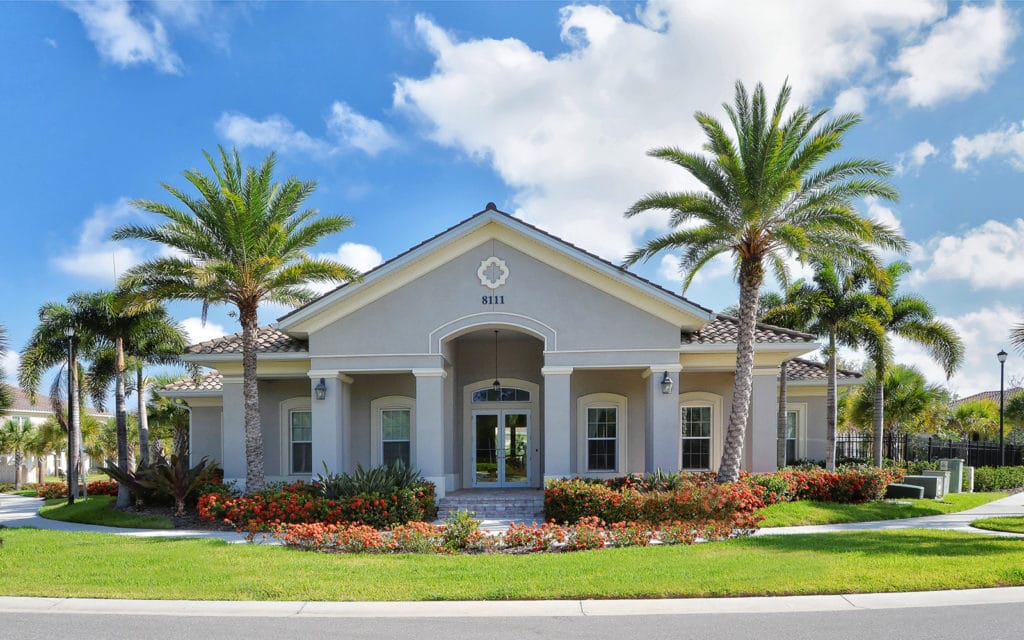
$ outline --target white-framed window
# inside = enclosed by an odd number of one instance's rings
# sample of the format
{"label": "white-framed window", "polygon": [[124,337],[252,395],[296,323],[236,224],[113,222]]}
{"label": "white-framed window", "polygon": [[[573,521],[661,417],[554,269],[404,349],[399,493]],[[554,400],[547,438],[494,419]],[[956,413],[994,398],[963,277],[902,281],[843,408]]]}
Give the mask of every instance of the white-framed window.
{"label": "white-framed window", "polygon": [[687,392],[680,394],[679,469],[687,471],[704,471],[711,470],[715,462],[721,457],[722,427],[722,397],[716,394],[705,392]]}
{"label": "white-framed window", "polygon": [[577,462],[579,471],[588,474],[620,474],[626,472],[627,401],[625,396],[608,393],[598,393],[580,397],[577,407],[578,435],[577,446],[578,451]]}
{"label": "white-framed window", "polygon": [[807,403],[787,403],[786,412],[786,429],[785,434],[786,462],[787,466],[800,459],[806,458],[806,425]]}
{"label": "white-framed window", "polygon": [[289,442],[289,475],[304,475],[312,473],[312,418],[310,409],[293,409],[288,412]]}
{"label": "white-framed window", "polygon": [[400,460],[408,467],[415,467],[415,436],[416,430],[415,399],[407,396],[387,396],[371,400],[371,466],[392,465],[396,460]]}
{"label": "white-framed window", "polygon": [[391,466],[400,461],[408,468],[411,464],[411,408],[389,408],[380,410],[382,450],[382,465]]}

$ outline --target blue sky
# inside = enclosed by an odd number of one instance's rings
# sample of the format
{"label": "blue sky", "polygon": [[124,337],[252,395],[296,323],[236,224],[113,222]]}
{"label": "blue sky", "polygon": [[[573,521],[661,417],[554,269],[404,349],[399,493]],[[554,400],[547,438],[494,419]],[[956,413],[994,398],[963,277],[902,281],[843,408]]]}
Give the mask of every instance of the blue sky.
{"label": "blue sky", "polygon": [[[203,166],[201,151],[235,144],[251,164],[278,150],[280,174],[319,181],[310,204],[326,212],[351,214],[357,225],[317,248],[365,270],[483,208],[487,201],[616,262],[640,241],[664,229],[665,216],[653,214],[624,221],[620,213],[647,191],[693,186],[680,171],[643,155],[655,145],[700,146],[694,111],[719,113],[736,80],[765,83],[772,94],[788,76],[797,103],[862,112],[865,122],[852,132],[842,155],[880,158],[896,165],[900,203],[863,202],[863,213],[900,227],[912,243],[913,272],[905,286],[926,296],[961,333],[968,347],[967,363],[949,386],[962,395],[998,386],[997,350],[1006,346],[1007,327],[1024,318],[1024,200],[1020,195],[1024,166],[1024,7],[1015,3],[841,2],[787,1],[768,3],[703,1],[589,4],[543,3],[3,3],[0,8],[0,115],[0,169],[8,188],[0,206],[6,237],[0,282],[0,317],[16,350],[25,345],[40,305],[77,291],[111,287],[116,272],[157,253],[152,245],[108,242],[114,226],[146,219],[128,204],[132,198],[168,199],[158,183],[182,184],[181,170]],[[721,309],[737,298],[727,265],[712,263],[686,294],[701,304]],[[202,328],[197,304],[173,304],[172,311],[198,341],[238,328],[222,308]],[[680,287],[671,255],[638,267],[640,273],[674,289]],[[943,383],[941,372],[917,348],[897,342],[897,355]],[[1007,361],[1008,377],[1024,376],[1020,354]],[[284,310],[266,307],[261,319],[272,322]],[[3,365],[12,372],[18,357],[12,353]]]}

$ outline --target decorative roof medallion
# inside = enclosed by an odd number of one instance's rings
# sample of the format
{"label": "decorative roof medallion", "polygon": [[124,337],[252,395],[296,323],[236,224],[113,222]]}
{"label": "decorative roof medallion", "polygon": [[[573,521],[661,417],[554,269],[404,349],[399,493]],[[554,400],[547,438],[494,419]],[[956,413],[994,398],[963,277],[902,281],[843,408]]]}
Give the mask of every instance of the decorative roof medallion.
{"label": "decorative roof medallion", "polygon": [[477,271],[478,276],[482,285],[487,287],[492,290],[496,289],[505,284],[509,275],[509,270],[504,260],[493,256],[482,261]]}

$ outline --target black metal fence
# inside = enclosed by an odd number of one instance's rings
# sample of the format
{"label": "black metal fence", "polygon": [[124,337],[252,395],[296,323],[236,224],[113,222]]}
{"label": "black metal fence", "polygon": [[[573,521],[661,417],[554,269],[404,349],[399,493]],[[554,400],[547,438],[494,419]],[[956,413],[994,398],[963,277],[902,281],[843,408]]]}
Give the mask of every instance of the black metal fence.
{"label": "black metal fence", "polygon": [[[962,458],[967,466],[1001,466],[1000,448],[998,442],[985,442],[946,440],[925,436],[907,434],[901,435],[886,433],[882,439],[883,457],[900,463],[918,461],[933,461],[944,458]],[[872,435],[862,434],[845,434],[837,436],[836,444],[836,462],[869,462],[873,459],[874,439]],[[1024,464],[1024,446],[1005,445],[1005,465],[1012,466]]]}

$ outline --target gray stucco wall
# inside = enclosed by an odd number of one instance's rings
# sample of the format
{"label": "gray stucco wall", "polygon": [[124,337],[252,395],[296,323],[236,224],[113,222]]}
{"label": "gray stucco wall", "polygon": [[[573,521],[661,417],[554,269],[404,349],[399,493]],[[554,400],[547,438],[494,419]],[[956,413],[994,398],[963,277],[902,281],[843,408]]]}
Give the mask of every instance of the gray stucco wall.
{"label": "gray stucco wall", "polygon": [[645,465],[645,414],[646,400],[645,381],[641,376],[642,370],[581,370],[573,372],[570,382],[571,403],[570,416],[571,441],[572,469],[574,473],[583,473],[583,469],[578,469],[578,453],[583,444],[578,436],[578,428],[577,400],[583,396],[598,393],[610,393],[627,396],[627,469],[619,469],[619,475],[631,472],[643,472]]}
{"label": "gray stucco wall", "polygon": [[825,460],[826,447],[826,413],[824,396],[802,396],[793,392],[798,390],[791,387],[787,391],[787,402],[791,404],[796,403],[806,403],[807,407],[806,426],[807,430],[806,437],[806,451],[804,457],[813,460]]}
{"label": "gray stucco wall", "polygon": [[[453,320],[472,314],[495,312],[525,315],[545,323],[557,331],[558,350],[674,348],[679,345],[679,327],[671,325],[500,242],[486,242],[409,284],[371,303],[310,336],[310,352],[314,355],[357,354],[404,354],[428,352],[429,332]],[[505,285],[493,291],[481,285],[476,273],[480,263],[493,254],[507,261],[510,274]],[[501,295],[505,304],[485,305],[480,301],[484,295]],[[333,367],[329,359],[318,361],[318,366]]]}
{"label": "gray stucco wall", "polygon": [[349,412],[351,428],[351,463],[354,468],[357,463],[366,468],[371,466],[370,438],[371,424],[370,403],[375,399],[388,396],[405,396],[415,398],[415,378],[411,374],[402,374],[356,375],[351,388],[351,407]]}
{"label": "gray stucco wall", "polygon": [[[258,386],[261,424],[264,442],[264,471],[267,476],[287,476],[287,441],[288,437],[286,419],[282,419],[281,402],[295,398],[310,398],[310,384],[308,379],[278,380],[260,381]],[[317,473],[320,469],[313,468],[313,474]]]}
{"label": "gray stucco wall", "polygon": [[221,464],[223,460],[222,437],[222,410],[220,406],[209,407],[205,406],[191,407],[191,434],[190,451],[193,464],[199,461],[205,456]]}

